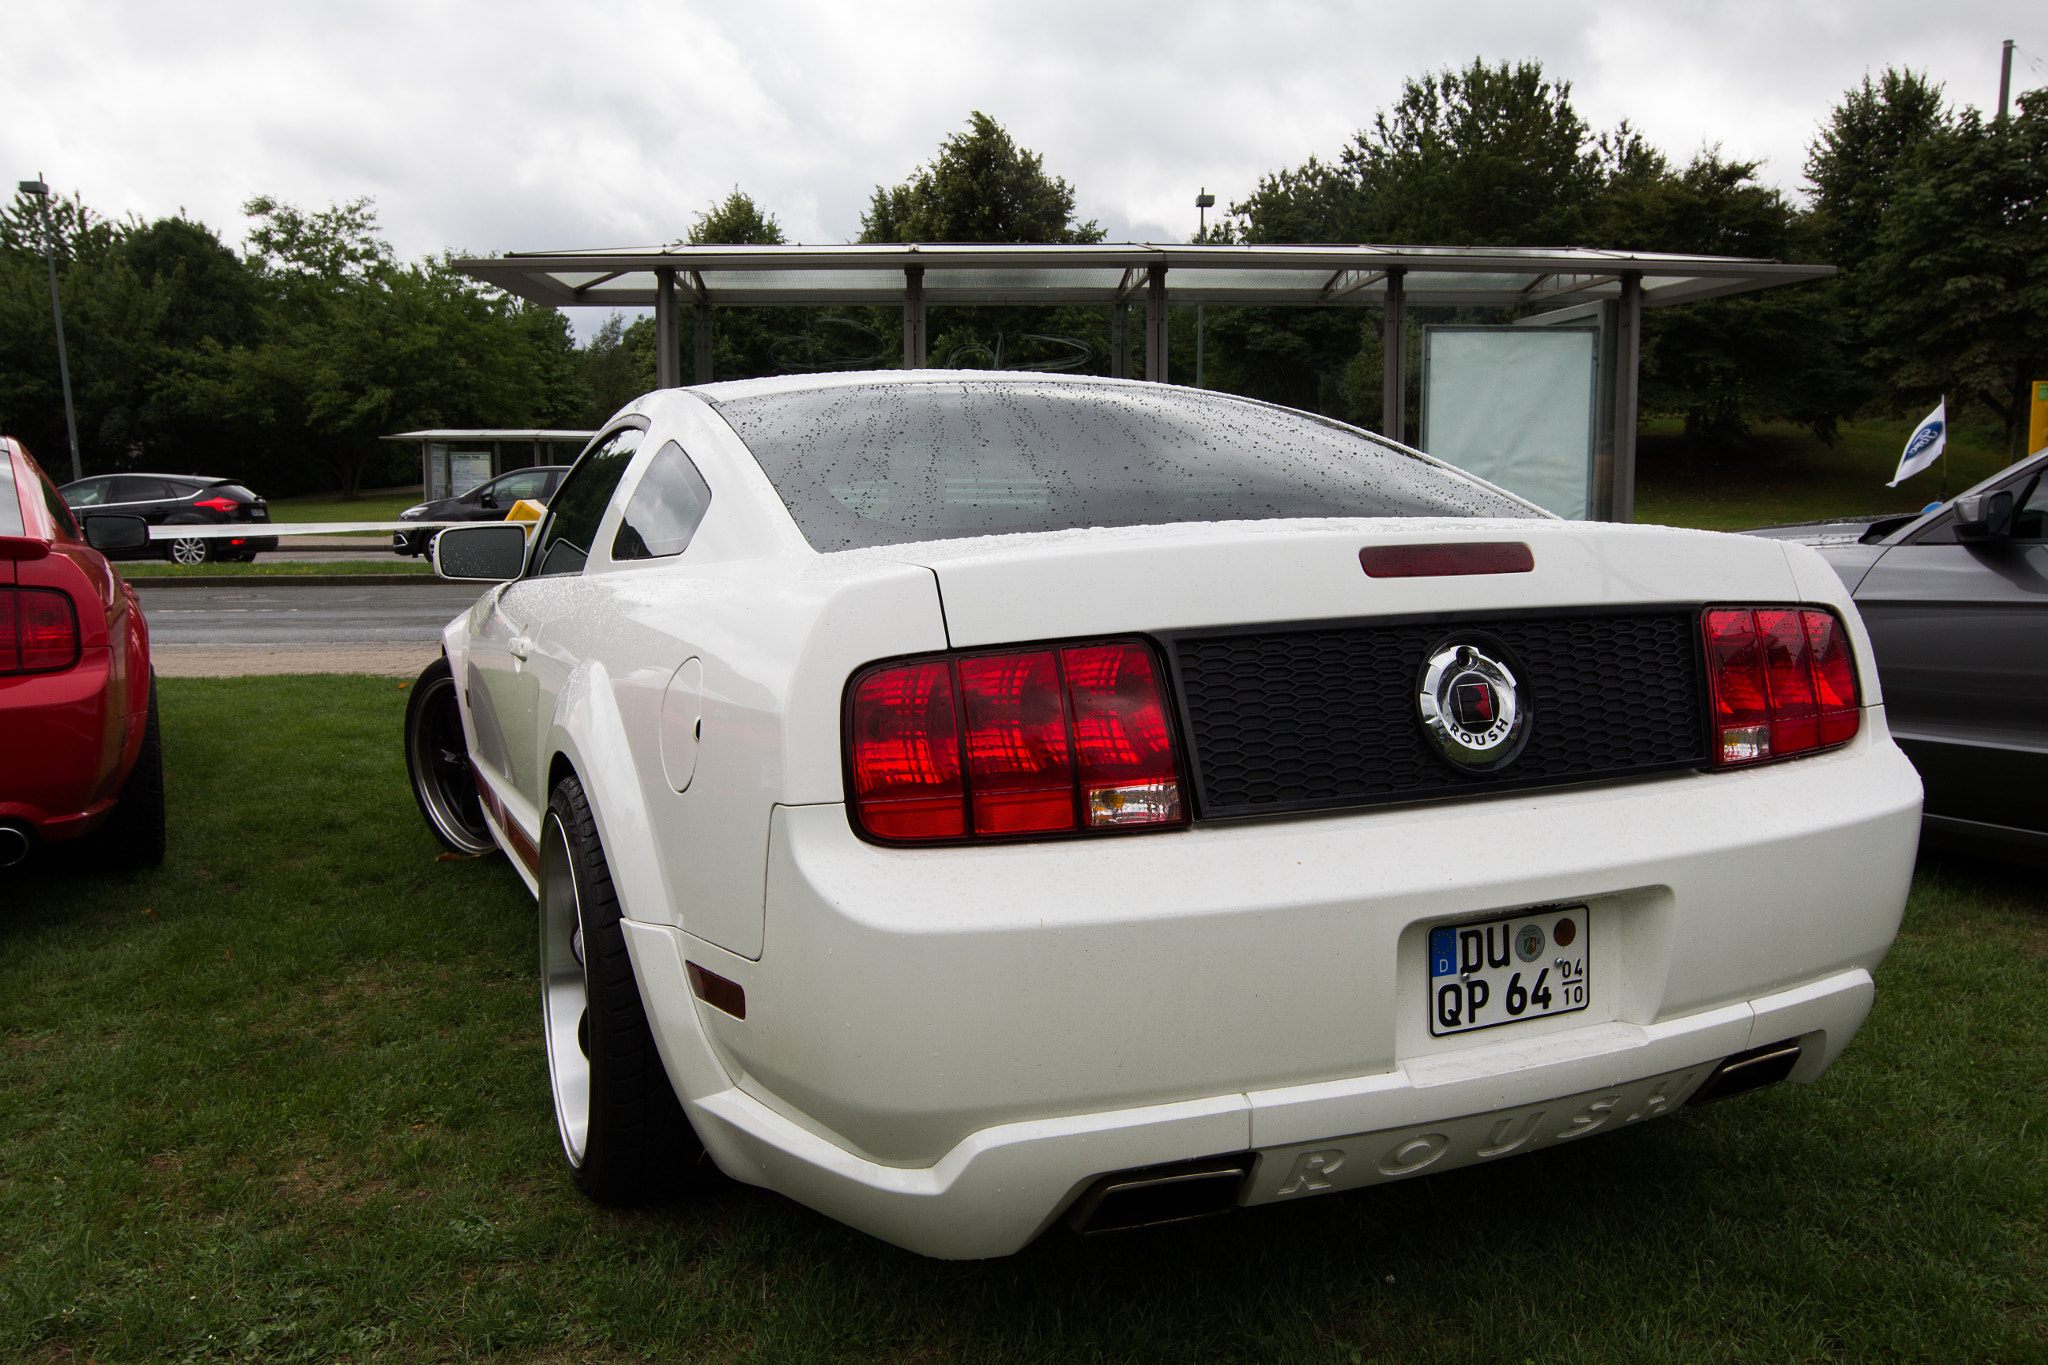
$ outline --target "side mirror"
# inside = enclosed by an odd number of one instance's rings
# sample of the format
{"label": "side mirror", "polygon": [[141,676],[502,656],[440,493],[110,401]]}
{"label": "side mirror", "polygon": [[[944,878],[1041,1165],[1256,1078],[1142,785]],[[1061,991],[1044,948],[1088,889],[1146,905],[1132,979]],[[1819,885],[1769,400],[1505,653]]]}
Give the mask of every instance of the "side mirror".
{"label": "side mirror", "polygon": [[451,527],[441,530],[435,540],[433,552],[434,569],[441,577],[458,581],[503,582],[519,577],[523,569],[527,546],[526,528],[523,524],[498,522],[478,525]]}
{"label": "side mirror", "polygon": [[498,504],[494,494],[487,490],[479,493],[479,506],[488,509],[496,509]]}
{"label": "side mirror", "polygon": [[1956,500],[1956,536],[1959,541],[1984,541],[2009,538],[2013,533],[2015,498],[2011,490],[1999,490],[1992,493]]}
{"label": "side mirror", "polygon": [[83,517],[83,531],[88,544],[100,551],[122,551],[140,548],[148,544],[148,525],[144,518],[129,515],[103,514]]}

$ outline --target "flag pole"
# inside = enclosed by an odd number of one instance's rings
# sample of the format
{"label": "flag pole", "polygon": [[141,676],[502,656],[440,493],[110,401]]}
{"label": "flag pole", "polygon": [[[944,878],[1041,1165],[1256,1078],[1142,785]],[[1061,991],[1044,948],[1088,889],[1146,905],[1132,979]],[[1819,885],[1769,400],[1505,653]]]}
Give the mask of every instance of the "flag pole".
{"label": "flag pole", "polygon": [[[1947,502],[1947,466],[1946,441],[1944,441],[1941,458],[1942,472],[1941,501]],[[1945,392],[1942,398],[1942,410],[1944,418],[1945,435],[1949,420],[1946,411],[1946,397]]]}

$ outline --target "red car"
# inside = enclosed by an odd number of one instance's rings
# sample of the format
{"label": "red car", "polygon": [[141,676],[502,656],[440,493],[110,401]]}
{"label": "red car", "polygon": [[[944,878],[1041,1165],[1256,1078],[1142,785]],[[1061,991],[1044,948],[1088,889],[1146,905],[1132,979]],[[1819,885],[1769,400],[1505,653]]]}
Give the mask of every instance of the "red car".
{"label": "red car", "polygon": [[[165,838],[163,775],[155,690],[146,622],[134,592],[83,534],[64,500],[19,442],[0,436],[0,868],[20,863],[39,847],[97,833],[102,858],[134,867],[161,863]],[[138,517],[94,517],[89,531],[96,543],[115,550],[147,536]]]}

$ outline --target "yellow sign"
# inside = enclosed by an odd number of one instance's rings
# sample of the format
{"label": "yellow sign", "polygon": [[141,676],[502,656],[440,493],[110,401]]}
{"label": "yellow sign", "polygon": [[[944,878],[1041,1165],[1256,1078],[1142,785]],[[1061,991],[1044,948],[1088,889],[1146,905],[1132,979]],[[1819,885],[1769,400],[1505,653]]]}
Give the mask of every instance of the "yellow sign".
{"label": "yellow sign", "polygon": [[2048,446],[2048,380],[2036,381],[2033,387],[2028,445],[2029,454],[2036,453]]}
{"label": "yellow sign", "polygon": [[545,516],[546,508],[542,503],[528,499],[518,499],[507,513],[505,520],[511,522],[523,522],[529,539],[540,520]]}

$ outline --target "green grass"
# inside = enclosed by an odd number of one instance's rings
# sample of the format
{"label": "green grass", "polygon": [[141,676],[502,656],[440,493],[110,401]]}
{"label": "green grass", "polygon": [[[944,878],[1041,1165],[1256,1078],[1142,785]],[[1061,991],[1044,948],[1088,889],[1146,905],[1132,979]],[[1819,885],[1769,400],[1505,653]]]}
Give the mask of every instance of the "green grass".
{"label": "green grass", "polygon": [[200,565],[184,566],[164,561],[137,561],[116,563],[115,567],[126,578],[288,577],[314,575],[406,574],[432,576],[432,565],[421,559],[394,555],[366,556],[360,560],[304,561],[259,559],[253,563],[208,562]]}
{"label": "green grass", "polygon": [[298,498],[271,500],[268,505],[272,520],[278,522],[361,521],[387,521],[395,519],[398,513],[422,501],[420,486],[407,488],[368,490],[356,501],[347,501],[332,493]]}
{"label": "green grass", "polygon": [[[1636,521],[1723,530],[1830,518],[1915,511],[1941,496],[1942,474],[1939,462],[1896,489],[1887,488],[1913,424],[1906,422],[1844,423],[1835,446],[1826,446],[1801,428],[1778,422],[1759,426],[1750,450],[1703,454],[1688,450],[1678,419],[1654,419],[1645,423],[1639,437]],[[1951,433],[1947,490],[1951,496],[1994,473],[2006,463],[1998,434],[1966,425]]]}
{"label": "green grass", "polygon": [[1868,1027],[1820,1085],[1784,1087],[1532,1157],[1159,1233],[1082,1242],[1059,1233],[1004,1262],[949,1265],[900,1253],[771,1194],[710,1177],[687,1201],[637,1212],[586,1203],[561,1172],[539,1045],[531,901],[501,858],[440,862],[406,789],[397,746],[405,688],[382,679],[317,677],[166,681],[161,685],[172,817],[170,861],[151,874],[109,873],[73,862],[0,887],[0,1359],[29,1361],[1159,1361],[2043,1361],[2048,1351],[2048,901],[2039,875],[1924,867]]}

